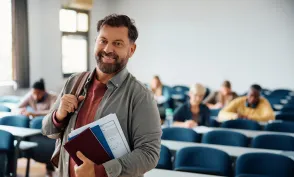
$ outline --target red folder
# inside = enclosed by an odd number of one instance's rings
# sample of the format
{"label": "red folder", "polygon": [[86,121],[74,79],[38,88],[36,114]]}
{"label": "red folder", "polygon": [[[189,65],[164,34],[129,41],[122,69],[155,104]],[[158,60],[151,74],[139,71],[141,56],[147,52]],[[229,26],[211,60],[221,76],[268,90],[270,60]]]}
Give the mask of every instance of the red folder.
{"label": "red folder", "polygon": [[99,165],[111,160],[111,159],[99,141],[95,136],[92,131],[88,128],[73,139],[67,142],[64,146],[64,147],[79,167],[83,162],[75,155],[79,150],[85,156],[96,164]]}

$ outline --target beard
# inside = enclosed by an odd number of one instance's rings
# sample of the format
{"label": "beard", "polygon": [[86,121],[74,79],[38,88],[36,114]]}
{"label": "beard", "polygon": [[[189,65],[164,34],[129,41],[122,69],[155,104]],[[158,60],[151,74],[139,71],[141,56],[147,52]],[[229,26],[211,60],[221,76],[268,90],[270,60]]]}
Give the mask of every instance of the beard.
{"label": "beard", "polygon": [[[125,67],[127,63],[128,59],[127,57],[125,58],[119,58],[119,57],[116,53],[112,52],[111,53],[107,53],[103,51],[99,51],[99,53],[95,56],[96,62],[99,68],[103,73],[107,74],[111,74],[116,73]],[[114,63],[107,63],[103,62],[103,57],[106,56],[104,57],[109,57],[113,59],[114,59]]]}

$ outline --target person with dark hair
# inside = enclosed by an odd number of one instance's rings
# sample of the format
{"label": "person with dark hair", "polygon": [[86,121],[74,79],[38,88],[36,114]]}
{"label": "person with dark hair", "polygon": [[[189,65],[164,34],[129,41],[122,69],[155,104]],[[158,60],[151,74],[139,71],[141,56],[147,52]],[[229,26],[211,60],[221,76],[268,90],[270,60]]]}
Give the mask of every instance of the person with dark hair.
{"label": "person with dark hair", "polygon": [[224,121],[227,120],[240,118],[252,120],[256,121],[260,121],[264,122],[265,121],[273,120],[275,119],[274,112],[268,100],[260,96],[261,93],[260,93],[262,89],[261,86],[255,84],[251,86],[247,95],[242,97],[237,98],[231,102],[222,110],[220,112],[218,117],[220,121]]}
{"label": "person with dark hair", "polygon": [[61,146],[68,141],[68,134],[74,129],[81,127],[110,114],[115,113],[117,117],[131,150],[130,154],[126,154],[119,158],[111,160],[102,164],[96,164],[80,152],[77,152],[77,157],[83,161],[82,166],[77,166],[75,162],[63,148],[56,148],[54,154],[58,154],[59,159],[58,166],[59,172],[58,176],[67,177],[95,177],[111,177],[126,176],[139,177],[156,166],[159,159],[162,133],[159,113],[155,99],[151,92],[131,74],[128,71],[126,67],[129,60],[133,55],[136,49],[135,41],[138,37],[138,31],[133,22],[128,16],[112,14],[99,21],[97,27],[98,34],[94,50],[96,62],[96,68],[90,73],[83,86],[82,93],[78,96],[70,94],[72,89],[81,75],[81,73],[72,75],[67,81],[51,112],[44,118],[43,122],[42,133],[50,138],[62,140],[57,142],[57,147]]}
{"label": "person with dark hair", "polygon": [[223,82],[221,87],[219,91],[213,92],[202,102],[205,104],[211,109],[219,109],[224,107],[225,106],[234,99],[238,97],[238,95],[234,92],[233,92],[231,88],[231,83],[227,80]]}
{"label": "person with dark hair", "polygon": [[45,84],[43,79],[39,79],[41,80],[35,82],[32,87],[32,89],[24,98],[19,104],[18,107],[22,109],[20,109],[21,114],[26,116],[29,117],[44,116],[49,113],[49,111],[52,107],[57,98],[57,96],[53,94],[48,93],[45,88]]}

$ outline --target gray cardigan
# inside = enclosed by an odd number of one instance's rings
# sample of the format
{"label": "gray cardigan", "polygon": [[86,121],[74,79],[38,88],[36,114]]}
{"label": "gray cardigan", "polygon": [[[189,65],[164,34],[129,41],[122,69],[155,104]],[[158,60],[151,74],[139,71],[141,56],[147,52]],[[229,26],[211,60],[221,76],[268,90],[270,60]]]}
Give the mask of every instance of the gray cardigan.
{"label": "gray cardigan", "polygon": [[[159,159],[161,139],[161,133],[160,118],[156,102],[151,93],[144,85],[139,82],[124,68],[107,83],[107,90],[102,100],[96,113],[95,120],[97,120],[111,113],[116,113],[124,134],[128,142],[132,152],[123,156],[120,158],[109,161],[103,164],[107,174],[110,177],[125,176],[136,177],[143,176],[144,173],[154,168],[157,164]],[[68,124],[64,129],[59,129],[53,124],[52,119],[53,113],[58,107],[62,96],[69,93],[74,84],[77,79],[78,74],[77,74],[70,77],[66,83],[56,102],[48,115],[43,119],[42,133],[50,138],[57,139],[63,134],[63,139],[62,144],[66,143],[68,138],[68,134],[73,130],[76,120],[78,112],[83,103],[82,101],[77,110],[70,119]],[[61,150],[58,169],[59,171],[59,176],[68,177],[69,166],[69,155],[62,146]],[[95,78],[96,71],[94,70],[90,75],[84,87],[83,94],[87,95],[87,89],[92,78]]]}

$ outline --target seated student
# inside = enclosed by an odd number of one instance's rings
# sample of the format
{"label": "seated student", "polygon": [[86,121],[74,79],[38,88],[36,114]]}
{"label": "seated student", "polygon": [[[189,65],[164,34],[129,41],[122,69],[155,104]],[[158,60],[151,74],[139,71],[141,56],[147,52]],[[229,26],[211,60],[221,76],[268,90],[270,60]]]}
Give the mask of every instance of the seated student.
{"label": "seated student", "polygon": [[171,94],[169,88],[168,88],[165,86],[163,86],[161,81],[159,77],[160,76],[154,76],[151,83],[151,89],[158,104],[162,104],[167,102],[171,98]]}
{"label": "seated student", "polygon": [[214,92],[209,95],[203,102],[205,104],[211,109],[219,109],[224,107],[225,106],[234,99],[238,97],[238,95],[234,92],[231,89],[231,83],[228,81],[224,81],[219,91]]}
{"label": "seated student", "polygon": [[249,90],[247,96],[240,97],[235,99],[227,105],[224,109],[220,111],[219,116],[218,116],[220,121],[223,121],[233,119],[242,118],[257,121],[265,121],[274,120],[275,118],[274,112],[270,104],[265,98],[259,96],[262,89],[259,85],[252,85]]}
{"label": "seated student", "polygon": [[34,117],[39,116],[44,116],[48,114],[51,108],[55,102],[57,98],[56,95],[51,94],[47,92],[46,93],[45,86],[43,79],[40,79],[40,80],[34,83],[31,90],[20,103],[18,107],[21,108],[21,114],[30,117],[30,116]]}
{"label": "seated student", "polygon": [[190,100],[186,103],[176,109],[174,113],[174,125],[177,126],[188,128],[193,128],[193,127],[202,125],[207,126],[209,125],[210,114],[209,110],[207,106],[201,103],[205,94],[206,90],[205,87],[200,84],[194,84],[190,89],[189,94]]}
{"label": "seated student", "polygon": [[152,91],[154,95],[154,97],[157,102],[158,107],[161,119],[162,119],[162,122],[165,118],[165,112],[166,108],[170,108],[171,100],[171,94],[169,88],[165,86],[163,86],[159,77],[160,76],[154,76],[150,85]]}

